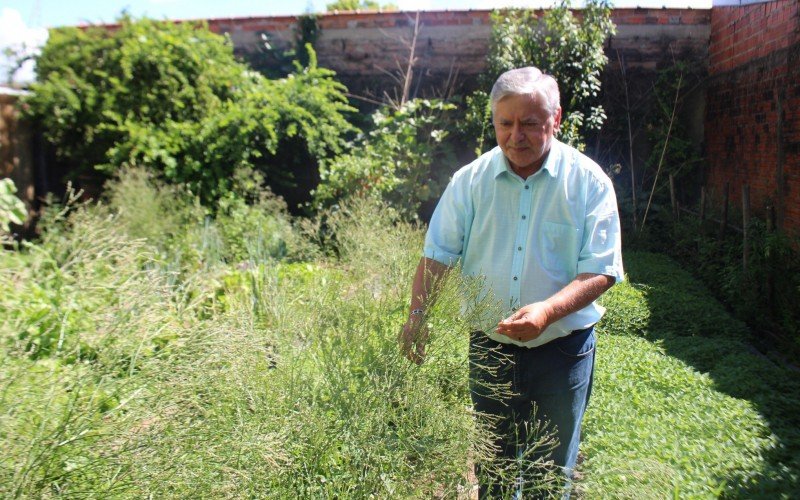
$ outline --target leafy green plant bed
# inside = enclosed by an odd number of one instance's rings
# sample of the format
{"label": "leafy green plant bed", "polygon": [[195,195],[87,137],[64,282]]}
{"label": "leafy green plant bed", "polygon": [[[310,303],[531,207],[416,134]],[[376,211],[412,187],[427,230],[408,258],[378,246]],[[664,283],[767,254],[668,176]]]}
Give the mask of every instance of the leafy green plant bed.
{"label": "leafy green plant bed", "polygon": [[717,496],[787,498],[798,488],[800,464],[795,457],[800,441],[797,430],[800,405],[797,374],[755,353],[742,339],[746,338],[745,326],[728,315],[720,304],[672,259],[656,254],[631,252],[625,255],[629,281],[614,287],[602,300],[609,311],[599,327],[598,360],[595,389],[586,422],[584,447],[586,480],[581,485],[590,497],[598,496],[618,498],[713,497]]}

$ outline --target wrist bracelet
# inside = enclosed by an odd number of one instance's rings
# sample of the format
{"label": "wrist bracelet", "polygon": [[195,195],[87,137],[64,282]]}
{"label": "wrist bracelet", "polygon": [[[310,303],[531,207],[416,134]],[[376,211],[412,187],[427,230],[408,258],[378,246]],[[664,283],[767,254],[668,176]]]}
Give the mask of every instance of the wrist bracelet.
{"label": "wrist bracelet", "polygon": [[419,308],[412,310],[410,313],[411,316],[421,315],[425,313],[424,309]]}

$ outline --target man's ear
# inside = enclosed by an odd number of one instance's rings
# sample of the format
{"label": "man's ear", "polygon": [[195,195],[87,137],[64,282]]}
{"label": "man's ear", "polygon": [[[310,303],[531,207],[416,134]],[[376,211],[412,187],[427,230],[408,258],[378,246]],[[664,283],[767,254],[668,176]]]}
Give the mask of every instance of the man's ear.
{"label": "man's ear", "polygon": [[554,131],[560,131],[561,120],[562,114],[562,109],[559,105],[556,112],[554,115]]}

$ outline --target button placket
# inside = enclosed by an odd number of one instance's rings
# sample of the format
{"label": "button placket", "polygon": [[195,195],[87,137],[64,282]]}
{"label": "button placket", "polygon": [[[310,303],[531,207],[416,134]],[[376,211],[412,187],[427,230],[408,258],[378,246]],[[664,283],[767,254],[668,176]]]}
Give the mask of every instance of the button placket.
{"label": "button placket", "polygon": [[512,267],[510,271],[510,298],[515,311],[519,306],[521,295],[521,277],[524,264],[525,251],[525,247],[529,225],[528,217],[531,207],[531,191],[530,186],[526,181],[522,187],[519,200],[519,217],[516,230],[515,241],[516,252],[513,252]]}

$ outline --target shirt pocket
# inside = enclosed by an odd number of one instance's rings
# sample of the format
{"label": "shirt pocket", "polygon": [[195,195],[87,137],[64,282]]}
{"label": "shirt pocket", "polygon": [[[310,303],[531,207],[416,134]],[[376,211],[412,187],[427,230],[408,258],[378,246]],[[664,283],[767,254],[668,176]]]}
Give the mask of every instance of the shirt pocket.
{"label": "shirt pocket", "polygon": [[563,278],[573,278],[576,272],[579,253],[578,242],[578,229],[569,225],[545,221],[542,225],[542,236],[539,242],[539,247],[542,265],[547,270]]}

